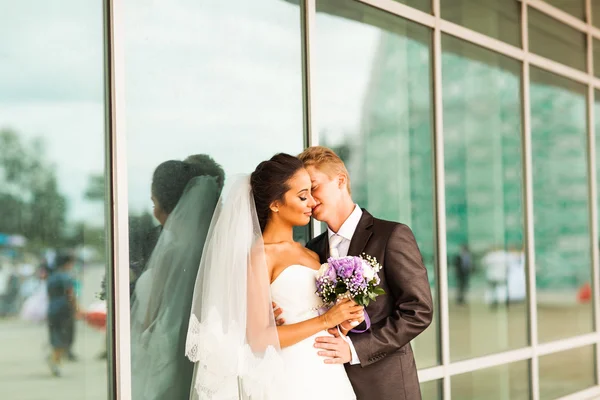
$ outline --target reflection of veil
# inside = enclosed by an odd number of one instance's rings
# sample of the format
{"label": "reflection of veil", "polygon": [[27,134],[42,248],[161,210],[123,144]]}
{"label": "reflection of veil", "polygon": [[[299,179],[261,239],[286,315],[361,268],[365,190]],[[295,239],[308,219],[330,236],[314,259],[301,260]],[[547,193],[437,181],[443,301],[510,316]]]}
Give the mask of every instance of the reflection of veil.
{"label": "reflection of veil", "polygon": [[278,353],[279,343],[270,297],[270,284],[261,232],[251,191],[249,176],[236,180],[220,210],[213,219],[202,257],[195,289],[186,347],[186,354],[196,365],[192,399],[250,399],[255,400],[280,399],[275,388],[281,382],[276,373],[281,372],[281,361]]}
{"label": "reflection of veil", "polygon": [[190,180],[175,208],[168,217],[158,241],[149,259],[146,271],[142,274],[137,282],[134,294],[131,315],[132,379],[132,396],[133,400],[162,399],[179,399],[188,397],[193,371],[193,364],[183,356],[193,293],[193,283],[196,277],[204,243],[215,207],[220,193],[215,178],[207,176],[199,176]]}

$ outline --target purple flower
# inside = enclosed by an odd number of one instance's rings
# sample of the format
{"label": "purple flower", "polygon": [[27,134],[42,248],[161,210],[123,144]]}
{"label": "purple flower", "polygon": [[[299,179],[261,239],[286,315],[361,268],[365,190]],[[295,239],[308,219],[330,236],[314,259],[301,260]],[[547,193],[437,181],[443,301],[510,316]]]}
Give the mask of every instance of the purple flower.
{"label": "purple flower", "polygon": [[332,282],[336,282],[337,280],[337,274],[335,268],[335,267],[330,264],[330,265],[325,274]]}
{"label": "purple flower", "polygon": [[353,275],[354,271],[355,262],[353,257],[345,257],[341,258],[333,259],[328,260],[335,269],[339,278],[345,279],[349,278]]}

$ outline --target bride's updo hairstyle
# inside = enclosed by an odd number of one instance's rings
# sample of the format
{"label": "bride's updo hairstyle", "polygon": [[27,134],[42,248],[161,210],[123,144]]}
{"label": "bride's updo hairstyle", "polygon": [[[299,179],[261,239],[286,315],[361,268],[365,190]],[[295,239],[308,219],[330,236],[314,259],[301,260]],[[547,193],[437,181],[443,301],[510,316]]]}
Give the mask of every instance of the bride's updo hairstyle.
{"label": "bride's updo hairstyle", "polygon": [[299,170],[304,168],[303,163],[296,157],[280,152],[267,161],[262,161],[251,175],[250,181],[258,218],[261,230],[263,232],[271,214],[270,205],[275,201],[279,201],[284,202],[284,195],[290,188],[288,182]]}

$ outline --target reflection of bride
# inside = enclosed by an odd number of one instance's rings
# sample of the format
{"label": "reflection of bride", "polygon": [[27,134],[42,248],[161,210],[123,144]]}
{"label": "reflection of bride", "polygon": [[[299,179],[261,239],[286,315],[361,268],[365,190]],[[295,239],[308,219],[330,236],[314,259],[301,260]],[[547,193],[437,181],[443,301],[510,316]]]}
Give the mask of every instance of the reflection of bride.
{"label": "reflection of bride", "polygon": [[[327,330],[345,321],[361,319],[363,308],[348,300],[338,303],[323,315],[319,315],[320,298],[315,294],[315,275],[320,266],[318,256],[293,240],[293,226],[307,225],[315,202],[310,195],[311,180],[299,159],[285,154],[279,154],[260,164],[252,175],[238,180],[233,186],[212,222],[203,254],[195,290],[186,349],[186,353],[196,365],[192,399],[288,400],[305,399],[351,400],[356,398],[343,366],[339,364],[325,364],[313,346],[315,337],[328,335]],[[277,327],[273,316],[272,299],[285,310],[286,325]]]}
{"label": "reflection of bride", "polygon": [[193,364],[183,356],[188,325],[187,317],[190,311],[194,283],[205,239],[220,192],[220,186],[215,177],[203,175],[202,167],[178,161],[170,161],[158,167],[169,170],[164,178],[166,183],[160,195],[155,194],[156,186],[153,181],[153,199],[155,203],[155,214],[164,227],[144,271],[136,283],[131,312],[132,399],[136,400],[169,399],[183,399],[188,397],[193,371]]}

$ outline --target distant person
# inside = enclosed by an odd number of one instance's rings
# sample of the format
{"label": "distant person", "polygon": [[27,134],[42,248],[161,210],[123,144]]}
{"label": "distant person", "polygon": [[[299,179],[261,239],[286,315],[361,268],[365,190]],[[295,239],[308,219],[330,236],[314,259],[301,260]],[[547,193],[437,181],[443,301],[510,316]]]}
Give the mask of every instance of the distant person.
{"label": "distant person", "polygon": [[461,305],[465,304],[465,300],[468,291],[470,278],[473,268],[473,264],[472,255],[467,244],[463,244],[460,249],[460,253],[455,256],[454,261],[454,265],[456,273],[458,287],[457,298],[457,303]]}
{"label": "distant person", "polygon": [[48,359],[49,366],[53,375],[57,377],[61,375],[60,365],[65,355],[67,355],[72,345],[74,337],[74,329],[75,319],[78,313],[78,306],[74,290],[75,283],[73,278],[71,272],[75,264],[75,257],[70,254],[59,254],[56,258],[56,268],[54,272],[49,275],[47,279],[48,307],[47,319],[49,331],[49,335],[52,352]]}
{"label": "distant person", "polygon": [[0,317],[7,317],[16,314],[18,310],[20,287],[20,279],[16,271],[12,265],[8,263],[0,265]]}
{"label": "distant person", "polygon": [[482,258],[481,263],[486,275],[486,279],[488,284],[488,302],[492,308],[496,308],[502,302],[506,303],[508,299],[507,292],[507,275],[509,259],[507,252],[501,247],[495,247]]}
{"label": "distant person", "polygon": [[136,282],[132,298],[131,317],[132,371],[132,400],[189,399],[194,365],[185,357],[185,346],[194,286],[206,237],[224,182],[224,170],[211,158],[205,155],[190,156],[184,161],[171,160],[160,164],[153,173],[151,196],[154,206],[154,215],[162,227],[158,240]]}

